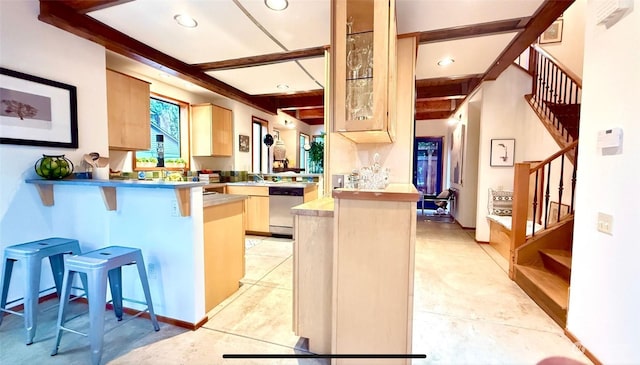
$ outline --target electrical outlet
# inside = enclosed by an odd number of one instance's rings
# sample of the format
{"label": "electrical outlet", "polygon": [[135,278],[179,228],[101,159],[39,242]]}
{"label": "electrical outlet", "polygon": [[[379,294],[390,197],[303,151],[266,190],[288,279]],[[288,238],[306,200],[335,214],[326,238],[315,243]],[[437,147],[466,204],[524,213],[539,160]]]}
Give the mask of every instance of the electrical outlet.
{"label": "electrical outlet", "polygon": [[613,219],[612,215],[607,214],[599,212],[598,214],[597,227],[598,231],[604,233],[611,235],[612,235],[612,227]]}
{"label": "electrical outlet", "polygon": [[175,199],[171,201],[171,215],[174,217],[178,217],[180,216],[180,212],[177,200],[175,200]]}

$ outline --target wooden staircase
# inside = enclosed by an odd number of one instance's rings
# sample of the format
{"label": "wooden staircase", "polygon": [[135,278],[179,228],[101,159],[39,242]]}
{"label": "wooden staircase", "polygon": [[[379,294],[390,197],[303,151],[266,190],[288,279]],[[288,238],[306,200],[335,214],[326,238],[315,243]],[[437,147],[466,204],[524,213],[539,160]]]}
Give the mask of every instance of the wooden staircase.
{"label": "wooden staircase", "polygon": [[[538,46],[533,45],[530,49],[528,72],[532,75],[532,94],[525,95],[525,99],[532,108],[550,134],[562,149],[533,167],[528,164],[516,164],[514,172],[514,201],[512,221],[510,276],[562,329],[566,327],[571,272],[574,212],[573,205],[576,180],[581,91],[581,80]],[[535,217],[532,232],[525,232],[528,217]],[[551,212],[552,203],[556,204],[557,211]],[[535,225],[542,225],[543,229],[536,232]],[[566,212],[561,212],[564,205]]]}
{"label": "wooden staircase", "polygon": [[[574,215],[573,205],[575,188],[576,165],[568,162],[571,153],[575,156],[578,143],[577,139],[540,163],[532,166],[528,163],[517,163],[515,167],[511,241],[512,250],[509,271],[510,278],[516,282],[548,315],[564,328],[566,323],[571,272]],[[528,219],[534,220],[531,232],[526,232]],[[558,188],[556,193],[552,191],[551,185]],[[537,230],[535,226],[542,226],[542,230]],[[532,183],[534,188],[529,188]]]}
{"label": "wooden staircase", "polygon": [[515,282],[556,322],[562,327],[566,326],[571,268],[571,248],[573,225],[573,215],[566,218],[554,227],[548,229],[546,233],[538,235],[535,240],[531,240],[524,246],[520,248],[517,257],[517,262],[515,266]]}
{"label": "wooden staircase", "polygon": [[[529,64],[525,69],[532,77],[532,94],[525,95],[525,99],[540,119],[547,130],[562,149],[573,141],[578,140],[579,134],[581,91],[581,79],[538,45],[532,45],[529,50]],[[573,164],[576,160],[576,156],[571,153],[567,156]]]}

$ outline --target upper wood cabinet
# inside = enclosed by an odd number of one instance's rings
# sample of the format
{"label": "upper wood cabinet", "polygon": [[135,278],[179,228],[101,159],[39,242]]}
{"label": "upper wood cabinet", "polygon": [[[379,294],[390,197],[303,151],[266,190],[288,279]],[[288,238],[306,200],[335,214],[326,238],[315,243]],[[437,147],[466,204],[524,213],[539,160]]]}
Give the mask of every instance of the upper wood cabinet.
{"label": "upper wood cabinet", "polygon": [[395,139],[395,105],[397,77],[396,62],[396,25],[395,0],[332,0],[332,38],[331,75],[332,85],[330,89],[333,101],[333,118],[334,132],[338,132],[357,143],[392,143]]}
{"label": "upper wood cabinet", "polygon": [[233,150],[233,116],[232,111],[212,104],[200,104],[192,106],[192,126],[191,130],[192,136],[192,143],[191,147],[193,156],[232,156]]}
{"label": "upper wood cabinet", "polygon": [[150,139],[150,83],[110,70],[106,71],[109,138],[109,148],[119,150],[147,150],[151,148]]}

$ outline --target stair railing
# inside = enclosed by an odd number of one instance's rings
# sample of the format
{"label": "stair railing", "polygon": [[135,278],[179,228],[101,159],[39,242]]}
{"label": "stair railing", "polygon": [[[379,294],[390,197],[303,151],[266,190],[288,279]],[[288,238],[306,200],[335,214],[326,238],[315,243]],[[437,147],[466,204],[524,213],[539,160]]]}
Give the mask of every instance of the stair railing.
{"label": "stair railing", "polygon": [[550,120],[555,128],[558,129],[567,142],[577,138],[572,137],[569,129],[573,129],[577,132],[577,126],[573,126],[563,125],[559,118],[555,116],[550,106],[553,105],[575,105],[580,103],[582,91],[582,83],[579,77],[542,48],[536,44],[530,46],[528,58],[529,64],[527,68],[532,77],[532,101],[538,109],[538,113],[542,114]]}
{"label": "stair railing", "polygon": [[[566,216],[574,213],[574,200],[576,181],[577,164],[573,164],[567,156],[573,153],[577,162],[578,142],[577,140],[570,143],[564,148],[543,161],[533,166],[528,163],[516,163],[514,171],[514,182],[511,243],[512,263],[515,258],[513,255],[518,248],[525,244],[528,235],[534,237],[540,228],[546,229],[561,221]],[[531,212],[531,222],[528,228],[529,212]],[[552,204],[558,209],[552,211]]]}

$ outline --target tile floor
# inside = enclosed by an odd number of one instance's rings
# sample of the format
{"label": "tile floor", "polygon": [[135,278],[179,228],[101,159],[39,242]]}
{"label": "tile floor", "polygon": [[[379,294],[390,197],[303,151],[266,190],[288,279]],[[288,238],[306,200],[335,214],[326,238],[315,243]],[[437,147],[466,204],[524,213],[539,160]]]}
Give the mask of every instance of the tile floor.
{"label": "tile floor", "polygon": [[[487,245],[478,245],[473,239],[473,231],[463,230],[456,224],[433,222],[419,215],[417,227],[414,319],[413,326],[413,352],[427,354],[427,359],[414,360],[413,364],[533,364],[549,356],[565,356],[591,364],[564,335],[562,330],[506,276],[506,261]],[[105,335],[104,364],[324,364],[328,362],[317,359],[248,360],[222,359],[222,354],[256,353],[263,354],[286,354],[305,353],[305,342],[292,333],[292,240],[249,236],[247,240],[246,263],[247,274],[240,289],[208,314],[210,320],[198,331],[189,331],[162,323],[160,332],[154,332],[148,319],[135,318]],[[87,364],[89,359],[88,339],[71,334],[64,334],[58,356],[49,356],[53,343],[56,309],[40,312],[38,331],[34,345],[24,346],[22,319],[16,316],[6,316],[0,328],[0,364]],[[117,323],[108,312],[106,328],[113,328]],[[80,313],[86,309],[83,304],[76,304],[73,311]],[[84,316],[76,319],[81,327]]]}

